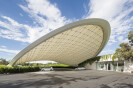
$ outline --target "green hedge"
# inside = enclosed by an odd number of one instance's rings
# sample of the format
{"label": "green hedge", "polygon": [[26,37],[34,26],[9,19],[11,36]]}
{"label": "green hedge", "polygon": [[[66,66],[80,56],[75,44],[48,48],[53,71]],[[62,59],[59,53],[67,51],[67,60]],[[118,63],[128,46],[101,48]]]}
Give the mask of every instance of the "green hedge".
{"label": "green hedge", "polygon": [[76,68],[73,66],[71,66],[63,64],[47,64],[42,66],[43,67],[47,67],[60,68]]}
{"label": "green hedge", "polygon": [[18,67],[9,67],[4,65],[0,65],[0,74],[2,74],[6,73],[4,74],[9,73],[17,73],[30,72],[39,71],[40,70],[39,67],[30,67],[26,66]]}
{"label": "green hedge", "polygon": [[74,66],[51,66],[54,68],[77,68]]}

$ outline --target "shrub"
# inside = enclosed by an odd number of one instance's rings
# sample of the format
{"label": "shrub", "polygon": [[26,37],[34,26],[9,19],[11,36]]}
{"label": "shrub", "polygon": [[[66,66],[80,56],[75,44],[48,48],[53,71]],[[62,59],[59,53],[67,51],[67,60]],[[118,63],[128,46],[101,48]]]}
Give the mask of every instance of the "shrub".
{"label": "shrub", "polygon": [[0,74],[9,73],[17,73],[30,72],[39,71],[40,70],[39,67],[31,67],[27,66],[17,67],[9,67],[4,65],[0,65]]}

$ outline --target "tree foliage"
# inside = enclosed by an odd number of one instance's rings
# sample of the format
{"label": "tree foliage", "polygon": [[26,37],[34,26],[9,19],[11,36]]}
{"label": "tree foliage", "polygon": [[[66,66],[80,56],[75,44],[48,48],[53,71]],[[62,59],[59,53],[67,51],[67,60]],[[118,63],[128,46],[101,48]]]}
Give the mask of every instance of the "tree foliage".
{"label": "tree foliage", "polygon": [[120,46],[120,48],[117,48],[115,53],[114,56],[114,57],[119,59],[119,60],[123,59],[128,60],[130,59],[133,60],[133,51],[132,47],[133,41],[133,31],[130,31],[128,35],[128,40],[129,38],[130,43],[122,43],[118,46]]}
{"label": "tree foliage", "polygon": [[130,31],[128,35],[128,38],[131,46],[133,46],[133,31]]}
{"label": "tree foliage", "polygon": [[96,61],[99,61],[101,57],[102,56],[96,56],[98,57],[90,58],[78,64],[79,67],[82,67],[89,63],[90,65]]}
{"label": "tree foliage", "polygon": [[0,59],[0,65],[6,65],[10,63],[7,61],[5,60],[7,59],[1,58]]}
{"label": "tree foliage", "polygon": [[133,31],[130,31],[128,35],[128,38],[129,40],[133,39]]}

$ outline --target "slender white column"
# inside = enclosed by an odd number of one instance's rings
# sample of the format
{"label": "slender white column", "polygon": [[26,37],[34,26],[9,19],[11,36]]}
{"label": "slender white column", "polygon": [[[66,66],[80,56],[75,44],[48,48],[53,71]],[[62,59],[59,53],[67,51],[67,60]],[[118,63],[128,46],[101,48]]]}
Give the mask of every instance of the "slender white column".
{"label": "slender white column", "polygon": [[116,71],[118,71],[118,61],[117,63],[117,67]]}
{"label": "slender white column", "polygon": [[108,62],[107,65],[107,69],[105,70],[108,70]]}

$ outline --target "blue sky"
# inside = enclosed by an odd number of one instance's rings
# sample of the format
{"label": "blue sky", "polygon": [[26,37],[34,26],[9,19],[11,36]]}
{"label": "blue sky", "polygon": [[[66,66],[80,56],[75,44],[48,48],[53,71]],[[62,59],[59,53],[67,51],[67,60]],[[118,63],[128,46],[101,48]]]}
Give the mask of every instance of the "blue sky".
{"label": "blue sky", "polygon": [[16,54],[31,43],[35,41],[37,39],[53,30],[62,26],[79,20],[91,18],[102,18],[110,22],[111,28],[111,34],[110,39],[107,45],[104,49],[100,54],[101,55],[110,54],[114,53],[116,48],[118,48],[120,43],[124,42],[128,42],[127,37],[128,32],[133,29],[133,0],[0,0],[0,58],[4,58],[8,60],[12,59]]}

